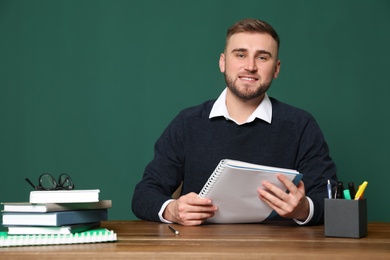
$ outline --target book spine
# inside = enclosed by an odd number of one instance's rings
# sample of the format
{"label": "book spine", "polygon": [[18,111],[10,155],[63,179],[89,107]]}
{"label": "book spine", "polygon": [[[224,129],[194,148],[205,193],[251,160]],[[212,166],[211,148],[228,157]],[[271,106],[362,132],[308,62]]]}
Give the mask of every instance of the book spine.
{"label": "book spine", "polygon": [[210,176],[208,180],[201,191],[200,192],[198,196],[201,198],[207,198],[209,192],[213,186],[217,181],[223,170],[226,166],[226,160],[221,160],[217,167],[215,169],[211,176]]}

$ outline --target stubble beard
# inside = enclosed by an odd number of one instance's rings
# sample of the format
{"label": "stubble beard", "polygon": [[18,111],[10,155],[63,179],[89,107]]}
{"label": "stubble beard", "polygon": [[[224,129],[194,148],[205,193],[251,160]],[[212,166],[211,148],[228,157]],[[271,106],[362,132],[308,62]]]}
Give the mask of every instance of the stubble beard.
{"label": "stubble beard", "polygon": [[241,90],[235,85],[233,80],[225,73],[224,72],[225,81],[227,85],[227,86],[232,93],[241,99],[245,101],[247,101],[258,98],[264,95],[269,88],[270,88],[272,81],[268,83],[261,83],[260,86],[253,91],[249,91],[248,89],[243,91]]}

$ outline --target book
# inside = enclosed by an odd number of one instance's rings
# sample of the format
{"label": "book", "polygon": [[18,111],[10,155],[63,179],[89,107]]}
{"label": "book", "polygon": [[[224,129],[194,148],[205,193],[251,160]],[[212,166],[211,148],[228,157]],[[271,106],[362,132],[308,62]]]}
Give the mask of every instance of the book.
{"label": "book", "polygon": [[92,189],[90,190],[47,190],[31,191],[29,201],[31,203],[73,203],[98,202],[99,200],[99,194],[100,190],[96,189]]}
{"label": "book", "polygon": [[40,203],[18,202],[3,202],[4,208],[1,212],[38,212],[42,213],[46,212],[63,211],[76,210],[97,209],[112,208],[112,200],[102,200],[101,201],[95,202],[73,203]]}
{"label": "book", "polygon": [[77,233],[89,230],[96,228],[100,226],[100,222],[96,222],[92,223],[78,224],[73,225],[59,226],[52,227],[36,226],[7,226],[9,235],[13,235],[34,234],[68,234]]}
{"label": "book", "polygon": [[108,242],[112,242],[117,241],[117,235],[114,231],[110,231],[106,229],[101,228],[78,233],[70,234],[63,234],[41,235],[11,235],[6,232],[0,232],[0,247],[22,246],[41,245],[49,245],[72,244],[89,243]]}
{"label": "book", "polygon": [[252,223],[261,222],[272,217],[276,214],[265,202],[261,201],[256,190],[261,186],[262,181],[266,180],[280,188],[286,190],[285,186],[277,179],[276,174],[283,174],[296,185],[302,179],[302,174],[295,170],[266,166],[248,163],[240,161],[227,159],[222,159],[200,192],[198,196],[202,198],[208,198],[212,200],[214,205],[218,206],[218,210],[215,215],[206,222],[217,223]]}
{"label": "book", "polygon": [[107,209],[96,209],[94,210],[87,210],[65,211],[56,212],[40,213],[31,213],[11,212],[2,214],[3,226],[60,226],[85,223],[98,222],[107,220]]}

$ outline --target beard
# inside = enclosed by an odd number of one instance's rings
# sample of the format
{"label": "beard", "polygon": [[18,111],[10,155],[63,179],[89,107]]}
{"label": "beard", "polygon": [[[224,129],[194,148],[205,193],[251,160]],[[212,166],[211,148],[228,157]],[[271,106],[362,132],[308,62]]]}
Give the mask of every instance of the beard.
{"label": "beard", "polygon": [[233,79],[230,78],[225,71],[224,75],[225,81],[227,85],[227,86],[232,93],[241,99],[246,101],[258,98],[264,95],[264,94],[270,88],[272,81],[264,83],[261,83],[260,86],[253,90],[248,89],[250,88],[245,88],[241,90],[235,85]]}

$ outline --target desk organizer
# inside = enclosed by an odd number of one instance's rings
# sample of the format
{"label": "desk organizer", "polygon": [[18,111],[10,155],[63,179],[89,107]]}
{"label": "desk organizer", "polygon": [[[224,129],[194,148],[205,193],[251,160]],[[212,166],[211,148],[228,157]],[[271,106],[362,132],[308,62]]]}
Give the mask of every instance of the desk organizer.
{"label": "desk organizer", "polygon": [[366,199],[357,200],[335,199],[325,199],[324,217],[325,225],[325,236],[332,237],[336,237],[359,238],[367,236],[367,203]]}

